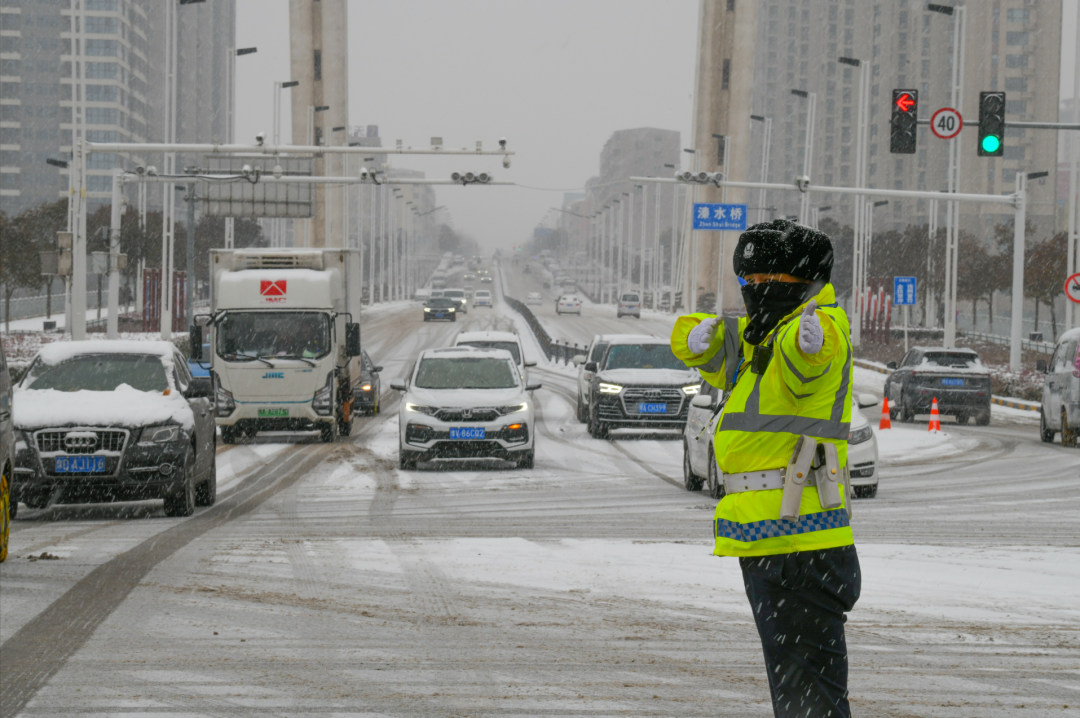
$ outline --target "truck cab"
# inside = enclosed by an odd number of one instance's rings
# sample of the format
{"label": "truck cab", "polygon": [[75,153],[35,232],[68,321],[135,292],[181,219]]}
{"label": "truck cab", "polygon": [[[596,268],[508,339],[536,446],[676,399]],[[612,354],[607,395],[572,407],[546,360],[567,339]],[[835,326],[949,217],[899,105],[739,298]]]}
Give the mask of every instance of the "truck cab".
{"label": "truck cab", "polygon": [[[209,358],[214,386],[216,418],[224,443],[234,443],[244,436],[253,436],[260,431],[319,431],[321,440],[328,442],[351,432],[353,389],[361,380],[359,324],[352,318],[359,315],[360,282],[359,257],[355,250],[211,250],[211,265],[213,269],[209,347]],[[193,347],[201,337],[201,327],[192,327]]]}

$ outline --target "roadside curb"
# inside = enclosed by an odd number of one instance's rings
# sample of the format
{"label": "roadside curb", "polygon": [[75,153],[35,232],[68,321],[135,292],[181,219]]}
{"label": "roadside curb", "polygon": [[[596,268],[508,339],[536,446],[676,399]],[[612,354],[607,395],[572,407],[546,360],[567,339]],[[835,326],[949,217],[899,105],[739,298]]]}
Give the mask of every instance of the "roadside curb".
{"label": "roadside curb", "polygon": [[[992,395],[991,402],[997,405],[1015,409],[1037,412],[1041,412],[1041,403],[1035,402],[1023,402]],[[890,370],[868,361],[853,358],[852,363],[859,367],[887,375],[892,373]]]}

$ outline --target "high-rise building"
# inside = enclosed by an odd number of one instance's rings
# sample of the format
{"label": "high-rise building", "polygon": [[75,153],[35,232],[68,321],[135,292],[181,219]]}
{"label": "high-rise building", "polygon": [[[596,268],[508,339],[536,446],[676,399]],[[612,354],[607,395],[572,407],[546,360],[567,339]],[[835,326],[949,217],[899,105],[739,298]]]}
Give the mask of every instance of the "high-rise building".
{"label": "high-rise building", "polygon": [[[919,91],[919,117],[928,119],[936,109],[950,105],[954,16],[929,11],[925,3],[912,0],[828,0],[761,0],[755,65],[754,113],[773,118],[768,182],[787,182],[802,171],[808,101],[791,90],[817,93],[811,181],[820,185],[851,186],[855,179],[859,72],[870,72],[867,182],[869,187],[917,190],[946,190],[947,143],[935,137],[928,126],[919,126],[915,155],[889,154],[890,104],[894,87]],[[1055,121],[1057,117],[1061,31],[1061,0],[982,0],[964,4],[967,17],[961,113],[968,125],[978,121],[979,91],[1006,91],[1006,121]],[[1014,192],[1016,172],[1050,172],[1049,177],[1029,184],[1028,216],[1042,232],[1053,231],[1056,183],[1056,131],[1009,128],[1006,133],[1003,158],[977,157],[975,129],[961,132],[961,192],[993,194]],[[928,200],[891,200],[874,214],[875,229],[894,229],[928,222]],[[1012,216],[1004,206],[961,204],[962,227],[986,237],[995,221],[1009,221]],[[851,195],[830,197],[814,194],[813,201],[833,208],[824,215],[849,224],[853,222]],[[770,192],[767,199],[778,217],[797,215],[799,199],[795,193]],[[761,123],[754,123],[750,178],[759,180],[762,148]],[[859,59],[860,68],[838,63],[840,56]]]}
{"label": "high-rise building", "polygon": [[[94,142],[142,142],[164,140],[164,95],[167,85],[163,18],[173,5],[153,0],[72,0],[30,3],[19,0],[0,0],[0,200],[9,214],[67,195],[67,170],[46,163],[48,159],[67,161],[71,155],[73,130],[82,116],[87,140]],[[232,55],[235,31],[235,8],[233,0],[177,6],[177,141],[230,140]],[[112,168],[144,162],[159,163],[153,158],[94,153],[87,165],[87,192],[91,205],[110,201]],[[180,158],[179,168],[198,159]]]}

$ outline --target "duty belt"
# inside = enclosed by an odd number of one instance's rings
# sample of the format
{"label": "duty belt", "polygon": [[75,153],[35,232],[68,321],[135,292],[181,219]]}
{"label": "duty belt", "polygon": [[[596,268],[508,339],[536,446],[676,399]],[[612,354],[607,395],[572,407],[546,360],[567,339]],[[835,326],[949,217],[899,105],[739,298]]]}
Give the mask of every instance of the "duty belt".
{"label": "duty belt", "polygon": [[[774,469],[739,473],[726,473],[722,475],[726,493],[730,494],[751,491],[783,489],[786,469]],[[808,478],[806,485],[811,486],[816,485],[812,473]]]}

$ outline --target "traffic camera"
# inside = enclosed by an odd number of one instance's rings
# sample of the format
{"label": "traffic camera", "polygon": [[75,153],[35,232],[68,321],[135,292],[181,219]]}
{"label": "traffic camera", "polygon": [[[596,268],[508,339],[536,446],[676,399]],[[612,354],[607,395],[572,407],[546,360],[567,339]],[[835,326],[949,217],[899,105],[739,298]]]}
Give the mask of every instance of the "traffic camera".
{"label": "traffic camera", "polygon": [[1004,150],[1005,118],[1005,92],[991,91],[980,93],[977,156],[1002,157]]}

